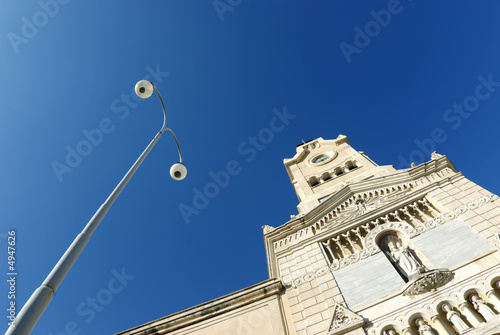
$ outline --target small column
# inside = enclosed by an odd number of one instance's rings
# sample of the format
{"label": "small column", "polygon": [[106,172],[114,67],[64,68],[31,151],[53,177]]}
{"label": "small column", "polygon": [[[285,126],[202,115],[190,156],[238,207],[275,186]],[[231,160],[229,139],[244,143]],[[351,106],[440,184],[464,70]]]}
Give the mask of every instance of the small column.
{"label": "small column", "polygon": [[423,198],[422,203],[428,208],[430,213],[435,213],[438,217],[439,215],[439,214],[431,205],[426,198]]}
{"label": "small column", "polygon": [[487,322],[491,320],[496,315],[494,311],[487,305],[486,301],[483,300],[479,298],[477,294],[472,294],[470,297],[470,301],[471,301],[474,307],[484,318]]}
{"label": "small column", "polygon": [[360,226],[364,229],[367,235],[371,230],[370,225],[370,224],[371,223],[367,223],[365,224]]}
{"label": "small column", "polygon": [[361,243],[363,248],[367,247],[365,245],[364,239],[361,235],[360,229],[359,225],[357,228],[353,230],[353,231],[359,239]]}
{"label": "small column", "polygon": [[350,233],[349,231],[341,235],[348,241],[348,242],[352,248],[353,249],[353,253],[356,253],[357,251],[357,250],[351,240]]}
{"label": "small column", "polygon": [[453,310],[452,309],[451,305],[447,303],[444,303],[442,307],[443,311],[447,312],[446,316],[448,320],[452,323],[458,332],[459,334],[463,334],[464,332],[469,330],[471,329],[462,319],[459,313]]}
{"label": "small column", "polygon": [[497,309],[498,310],[500,310],[500,300],[494,291],[495,290],[491,290],[486,293],[486,297],[490,300]]}
{"label": "small column", "polygon": [[331,239],[325,242],[322,242],[322,244],[328,252],[333,260],[335,259],[335,257],[332,249],[332,245],[333,241]]}
{"label": "small column", "polygon": [[414,226],[419,224],[420,222],[416,220],[417,219],[413,216],[411,214],[408,207],[409,206],[405,206],[402,210],[404,214],[408,216],[414,223]]}
{"label": "small column", "polygon": [[458,306],[459,310],[464,314],[471,323],[474,328],[478,327],[482,322],[470,308],[466,302],[464,302]]}
{"label": "small column", "polygon": [[336,236],[338,237],[332,238],[332,239],[337,245],[339,248],[342,254],[342,257],[345,258],[346,256],[346,254],[345,254],[341,244],[340,241],[340,236]]}
{"label": "small column", "polygon": [[419,207],[418,208],[418,203],[413,203],[415,204],[411,204],[410,207],[414,208],[424,219],[426,221],[430,220],[431,218],[421,211]]}
{"label": "small column", "polygon": [[435,315],[431,317],[431,322],[432,320],[433,324],[438,331],[440,335],[454,335],[453,333],[449,331],[447,327],[443,323],[439,316],[440,315]]}
{"label": "small column", "polygon": [[403,335],[414,335],[414,334],[411,329],[410,327],[403,329],[402,332]]}
{"label": "small column", "polygon": [[394,212],[390,214],[393,215],[398,221],[402,223],[402,221],[399,214],[398,215],[398,210],[397,210]]}

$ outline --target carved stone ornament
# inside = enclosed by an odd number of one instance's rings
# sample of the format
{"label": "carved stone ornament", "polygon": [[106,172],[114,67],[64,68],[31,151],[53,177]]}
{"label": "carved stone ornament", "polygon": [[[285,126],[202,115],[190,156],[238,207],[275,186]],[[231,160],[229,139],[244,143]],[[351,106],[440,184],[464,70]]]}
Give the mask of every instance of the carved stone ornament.
{"label": "carved stone ornament", "polygon": [[273,227],[268,225],[264,225],[263,227],[262,225],[263,233],[265,234],[269,233],[275,230],[276,228]]}
{"label": "carved stone ornament", "polygon": [[445,285],[447,283],[453,278],[453,272],[446,269],[436,269],[421,274],[417,277],[408,283],[405,289],[402,294],[408,296],[418,295],[434,291],[438,288]]}
{"label": "carved stone ornament", "polygon": [[328,331],[327,335],[343,334],[347,331],[356,328],[361,327],[365,324],[363,320],[360,316],[348,309],[338,304],[335,304],[333,315]]}
{"label": "carved stone ornament", "polygon": [[431,160],[435,160],[440,158],[444,156],[438,153],[436,152],[438,151],[435,151],[431,153]]}

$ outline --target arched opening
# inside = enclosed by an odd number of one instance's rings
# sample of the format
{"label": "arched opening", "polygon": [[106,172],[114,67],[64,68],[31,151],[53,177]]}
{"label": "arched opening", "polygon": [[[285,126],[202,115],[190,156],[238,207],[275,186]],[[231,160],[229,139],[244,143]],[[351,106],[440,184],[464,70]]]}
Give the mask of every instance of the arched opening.
{"label": "arched opening", "polygon": [[433,323],[428,316],[421,313],[415,313],[408,318],[408,324],[412,334],[441,334],[435,328]]}
{"label": "arched opening", "polygon": [[347,161],[346,164],[345,164],[348,171],[355,169],[357,167],[356,163],[351,161]]}
{"label": "arched opening", "polygon": [[387,231],[387,233],[378,237],[377,244],[402,278],[406,282],[416,277],[425,271],[426,269],[423,263],[415,251],[411,246],[407,238],[401,234],[395,231]]}
{"label": "arched opening", "polygon": [[318,179],[314,176],[310,178],[309,181],[310,186],[315,186],[319,184],[319,183]]}
{"label": "arched opening", "polygon": [[325,180],[325,182],[331,179],[331,176],[329,172],[326,172],[322,174],[322,178],[324,182]]}

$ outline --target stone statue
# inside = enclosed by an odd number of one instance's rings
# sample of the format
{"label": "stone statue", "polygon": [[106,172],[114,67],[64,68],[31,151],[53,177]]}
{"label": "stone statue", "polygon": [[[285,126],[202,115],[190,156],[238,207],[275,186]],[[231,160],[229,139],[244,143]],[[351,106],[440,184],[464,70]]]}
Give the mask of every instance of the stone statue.
{"label": "stone statue", "polygon": [[407,280],[411,279],[424,271],[424,267],[421,263],[416,257],[413,252],[406,244],[404,246],[399,238],[393,235],[389,235],[382,240],[382,243],[387,245],[387,253],[390,257],[390,259],[395,266],[400,270]]}
{"label": "stone statue", "polygon": [[436,335],[432,330],[432,328],[422,319],[420,318],[416,320],[415,323],[418,328],[419,335]]}
{"label": "stone statue", "polygon": [[446,312],[446,316],[448,320],[452,323],[460,334],[461,334],[466,331],[470,328],[462,319],[459,313],[453,310],[452,309],[451,305],[447,303],[444,303],[442,307],[443,311]]}
{"label": "stone statue", "polygon": [[480,299],[476,294],[474,294],[470,296],[470,300],[472,303],[475,309],[484,317],[487,322],[496,315],[487,304],[484,300]]}

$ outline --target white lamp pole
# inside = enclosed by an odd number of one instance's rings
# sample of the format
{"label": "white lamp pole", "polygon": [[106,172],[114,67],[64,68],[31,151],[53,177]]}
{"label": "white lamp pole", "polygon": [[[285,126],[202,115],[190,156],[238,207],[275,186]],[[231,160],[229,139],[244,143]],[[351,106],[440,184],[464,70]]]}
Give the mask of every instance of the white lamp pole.
{"label": "white lamp pole", "polygon": [[141,80],[136,84],[135,89],[137,95],[142,98],[149,98],[155,90],[160,98],[164,115],[164,121],[161,129],[132,166],[107,199],[100,207],[82,231],[76,238],[53,269],[39,288],[38,287],[16,317],[14,322],[7,331],[5,335],[25,335],[30,333],[52,299],[54,294],[88,242],[90,238],[99,225],[118,196],[125,187],[136,171],[152,149],[163,133],[166,130],[172,134],[176,143],[179,154],[180,161],[171,167],[170,172],[173,179],[177,180],[181,180],[185,178],[187,174],[187,170],[182,161],[182,154],[176,137],[173,131],[166,127],[166,112],[164,104],[158,89],[150,82],[146,80]]}

